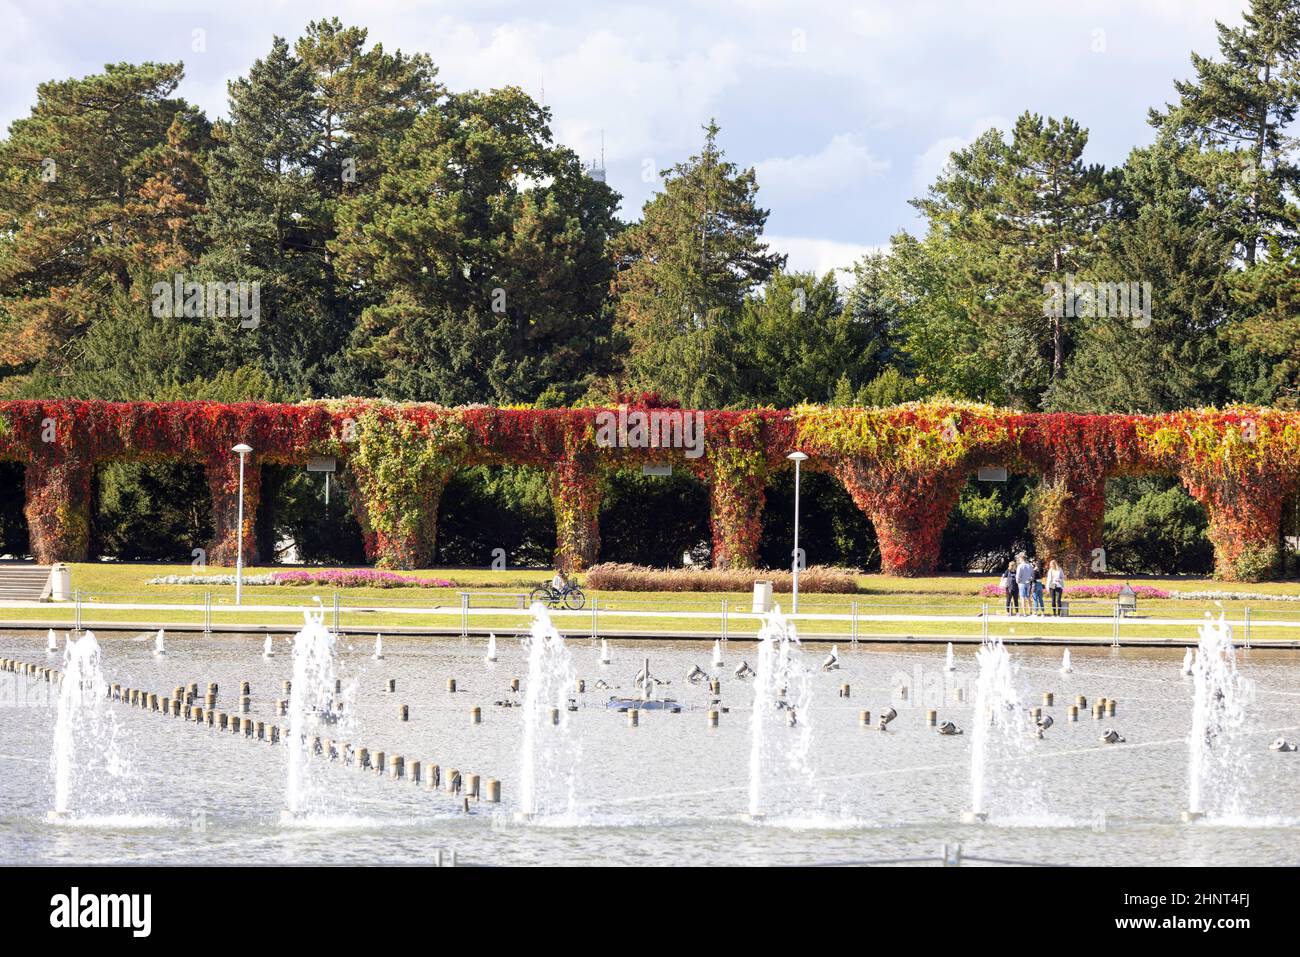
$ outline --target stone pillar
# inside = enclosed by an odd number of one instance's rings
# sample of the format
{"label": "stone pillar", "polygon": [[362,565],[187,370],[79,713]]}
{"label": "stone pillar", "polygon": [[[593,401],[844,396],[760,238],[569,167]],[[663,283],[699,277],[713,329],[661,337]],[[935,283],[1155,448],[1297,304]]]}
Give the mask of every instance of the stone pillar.
{"label": "stone pillar", "polygon": [[[368,500],[358,511],[359,517],[364,510],[366,518],[362,523],[366,551],[378,567],[390,569],[430,568],[435,562],[435,553],[438,509],[447,479],[445,475],[431,480],[417,497],[401,498],[402,512],[395,512],[397,501]],[[388,519],[376,529],[374,520],[377,515]]]}
{"label": "stone pillar", "polygon": [[759,542],[762,530],[761,519],[765,501],[765,484],[761,475],[734,472],[724,475],[717,469],[711,469],[706,477],[710,498],[710,526],[712,534],[712,564],[719,568],[749,568],[757,565]]}
{"label": "stone pillar", "polygon": [[1069,579],[1101,573],[1104,569],[1093,570],[1094,551],[1103,547],[1105,499],[1105,478],[1086,484],[1059,479],[1044,478],[1034,495],[1030,508],[1031,528],[1034,536],[1036,557],[1045,563],[1052,558],[1056,559]]}
{"label": "stone pillar", "polygon": [[966,479],[965,465],[923,470],[878,470],[868,460],[848,459],[837,468],[837,473],[856,504],[873,523],[881,552],[882,574],[899,576],[917,576],[931,574],[937,566],[942,535],[950,513],[957,502]]}
{"label": "stone pillar", "polygon": [[555,566],[567,572],[578,571],[589,567],[597,561],[600,543],[599,524],[599,512],[601,501],[600,474],[594,463],[584,458],[571,458],[558,461],[547,475],[556,518],[556,537]]}
{"label": "stone pillar", "polygon": [[366,496],[365,489],[369,483],[360,483],[354,478],[347,480],[350,504],[361,530],[366,559],[381,568],[396,569],[428,568],[434,564],[438,513],[441,498],[449,476],[435,476],[417,493],[385,498],[379,486],[373,486],[373,499]]}
{"label": "stone pillar", "polygon": [[71,456],[57,448],[51,448],[48,456],[27,463],[25,478],[25,515],[28,523],[31,552],[38,563],[81,562],[87,559],[90,537],[91,489],[94,466],[92,460]]}
{"label": "stone pillar", "polygon": [[[237,560],[239,488],[240,480],[240,456],[231,451],[208,459],[206,469],[212,504],[214,536],[208,547],[206,559],[209,564],[233,567]],[[260,494],[261,478],[260,461],[256,453],[250,453],[245,458],[243,522],[243,559],[245,566],[254,564],[258,558],[254,531]]]}
{"label": "stone pillar", "polygon": [[1294,489],[1293,483],[1262,477],[1207,477],[1190,470],[1183,473],[1182,480],[1189,493],[1206,508],[1208,519],[1208,535],[1214,547],[1216,578],[1223,581],[1247,582],[1264,580],[1276,576],[1280,556],[1279,541],[1283,502]]}

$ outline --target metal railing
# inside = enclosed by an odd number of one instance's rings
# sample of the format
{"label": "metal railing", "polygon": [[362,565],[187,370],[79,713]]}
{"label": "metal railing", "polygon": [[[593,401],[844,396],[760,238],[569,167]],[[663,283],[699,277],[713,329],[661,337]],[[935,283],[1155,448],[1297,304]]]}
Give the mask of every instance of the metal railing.
{"label": "metal railing", "polygon": [[883,866],[903,864],[936,864],[946,867],[960,867],[965,862],[971,862],[1014,866],[1037,867],[1067,867],[1074,866],[1054,863],[964,854],[960,843],[951,845],[943,844],[939,855],[933,855],[821,862],[798,865],[786,865],[798,867],[838,867]]}
{"label": "metal railing", "polygon": [[[0,622],[22,622],[24,627],[49,626],[84,630],[88,621],[103,627],[117,622],[151,626],[189,626],[208,635],[223,629],[297,626],[303,609],[322,609],[335,630],[392,628],[461,635],[526,628],[527,595],[519,592],[475,591],[354,596],[342,590],[314,597],[309,589],[276,589],[273,593],[245,591],[241,606],[219,590],[189,591],[171,600],[165,587],[146,591],[90,593],[76,588],[68,604],[0,608]],[[1126,616],[1117,602],[1105,603],[1106,615],[1026,618],[1001,614],[1001,603],[958,598],[950,601],[878,601],[845,595],[811,595],[802,600],[797,622],[803,636],[854,643],[873,640],[987,640],[995,634],[1007,641],[1088,642],[1117,646],[1129,641],[1192,643],[1204,610],[1214,611],[1209,601],[1166,613],[1147,603],[1143,617]],[[755,636],[762,621],[747,600],[731,596],[604,595],[589,591],[584,609],[553,608],[552,616],[563,633],[592,637],[657,636],[728,640]],[[1279,641],[1300,645],[1300,608],[1278,602],[1262,607],[1256,604],[1228,609],[1227,618],[1245,649]]]}

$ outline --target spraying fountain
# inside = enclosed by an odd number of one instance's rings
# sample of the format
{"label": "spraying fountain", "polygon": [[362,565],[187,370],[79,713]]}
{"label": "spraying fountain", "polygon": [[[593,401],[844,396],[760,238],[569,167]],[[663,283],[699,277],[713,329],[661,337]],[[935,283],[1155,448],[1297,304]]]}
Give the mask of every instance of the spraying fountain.
{"label": "spraying fountain", "polygon": [[264,639],[262,656],[265,660],[274,657],[273,644],[272,636],[268,634]]}
{"label": "spraying fountain", "polygon": [[953,643],[947,642],[945,671],[950,672],[956,672]]}
{"label": "spraying fountain", "polygon": [[487,645],[487,648],[484,661],[489,662],[497,662],[497,647],[495,633],[490,633]]}
{"label": "spraying fountain", "polygon": [[802,663],[795,627],[775,605],[772,612],[765,616],[758,634],[758,664],[754,674],[754,695],[751,716],[751,742],[748,796],[749,816],[752,821],[763,821],[774,813],[784,816],[798,816],[801,811],[820,809],[823,797],[815,787],[815,771],[810,761],[813,726],[811,710],[812,692],[811,671]]}
{"label": "spraying fountain", "polygon": [[[322,720],[337,720],[335,653],[336,637],[324,624],[324,613],[304,612],[304,627],[293,638],[293,668],[288,707],[289,728],[287,744],[289,752],[288,771],[285,793],[286,807],[281,816],[282,822],[289,823],[312,818],[325,812],[329,793],[324,780],[318,780],[323,762],[313,760],[311,740],[315,735],[315,725]],[[342,720],[347,721],[352,709],[346,709]]]}
{"label": "spraying fountain", "polygon": [[1063,652],[1061,668],[1060,666],[1060,674],[1067,675],[1072,673],[1072,669],[1070,652],[1067,647]]}
{"label": "spraying fountain", "polygon": [[48,655],[58,654],[58,647],[57,638],[53,629],[49,629],[47,635],[46,651]]}
{"label": "spraying fountain", "polygon": [[602,639],[601,643],[600,660],[600,664],[605,665],[610,664],[611,660],[609,646],[607,640]]}
{"label": "spraying fountain", "polygon": [[520,756],[520,803],[515,818],[528,822],[541,818],[572,817],[576,804],[576,774],[581,755],[581,747],[575,736],[568,710],[569,692],[575,685],[576,679],[570,651],[552,622],[543,603],[535,602],[531,606],[532,621],[528,640],[528,671],[523,703],[524,717]]}
{"label": "spraying fountain", "polygon": [[1244,790],[1249,777],[1245,767],[1247,756],[1235,739],[1245,724],[1246,710],[1251,694],[1251,685],[1237,670],[1231,627],[1221,613],[1217,620],[1209,620],[1198,628],[1199,642],[1192,664],[1193,696],[1188,782],[1188,808],[1180,816],[1185,823],[1209,817],[1236,817],[1244,814]]}
{"label": "spraying fountain", "polygon": [[374,651],[372,656],[373,660],[383,660],[384,658],[382,638],[382,635],[376,633]]}
{"label": "spraying fountain", "polygon": [[1014,795],[1019,809],[1042,803],[1037,798],[1037,783],[1019,780],[1020,761],[1015,760],[1026,756],[1038,734],[1021,702],[1015,687],[1015,669],[1007,650],[999,638],[993,637],[982,644],[976,656],[978,668],[976,699],[974,704],[970,782],[971,788],[971,807],[959,816],[962,823],[981,823],[988,820],[990,813],[989,787],[990,766],[996,763],[1003,772],[1007,791]]}
{"label": "spraying fountain", "polygon": [[163,629],[159,629],[155,636],[153,654],[156,657],[162,657],[166,655],[165,646],[165,634]]}
{"label": "spraying fountain", "polygon": [[1188,648],[1185,653],[1181,668],[1181,674],[1185,676],[1192,676],[1194,672],[1195,655],[1192,648]]}
{"label": "spraying fountain", "polygon": [[712,660],[712,666],[716,668],[720,668],[724,666],[724,661],[722,653],[721,640],[715,640],[713,647]]}
{"label": "spraying fountain", "polygon": [[86,632],[81,638],[66,642],[58,700],[51,765],[54,781],[54,806],[48,817],[52,820],[74,819],[94,810],[104,802],[124,802],[123,786],[129,777],[129,768],[119,752],[117,722],[108,700],[109,687],[103,673],[101,648],[92,632]]}

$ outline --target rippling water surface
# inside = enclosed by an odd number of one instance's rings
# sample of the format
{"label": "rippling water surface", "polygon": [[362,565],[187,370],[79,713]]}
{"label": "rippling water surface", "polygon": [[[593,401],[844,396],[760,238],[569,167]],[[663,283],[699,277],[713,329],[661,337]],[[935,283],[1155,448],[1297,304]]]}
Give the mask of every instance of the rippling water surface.
{"label": "rippling water surface", "polygon": [[[502,804],[475,803],[467,816],[446,793],[336,765],[321,767],[326,796],[311,818],[282,823],[288,751],[114,703],[127,777],[80,795],[81,816],[52,822],[54,698],[8,673],[0,715],[0,864],[348,864],[429,863],[454,851],[460,864],[805,864],[939,856],[942,846],[959,844],[968,856],[1065,864],[1300,864],[1300,755],[1268,751],[1274,737],[1300,738],[1300,654],[1241,650],[1238,664],[1254,686],[1241,773],[1248,782],[1247,815],[1230,821],[1179,824],[1186,802],[1191,685],[1179,672],[1183,651],[1073,649],[1073,674],[1059,675],[1060,649],[1011,648],[1021,700],[1035,706],[1052,691],[1054,726],[1021,757],[989,766],[989,823],[958,824],[968,802],[975,649],[957,648],[957,672],[945,673],[943,648],[839,647],[840,671],[814,673],[812,705],[800,719],[811,725],[812,789],[804,768],[774,769],[765,788],[783,791],[782,814],[754,824],[748,817],[751,685],[731,674],[741,660],[757,661],[753,641],[726,644],[719,728],[707,727],[708,689],[683,680],[694,663],[710,672],[711,643],[611,642],[612,664],[601,666],[597,644],[570,641],[575,665],[587,688],[570,718],[582,755],[575,810],[553,819],[515,821],[522,708],[504,708],[511,677],[526,678],[527,653],[515,639],[499,639],[497,663],[485,663],[483,641],[385,638],[383,661],[372,660],[372,639],[340,640],[339,674],[355,688],[349,739],[361,746],[502,781]],[[154,658],[150,640],[101,635],[107,680],[167,695],[179,684],[219,682],[219,708],[232,709],[241,679],[251,682],[253,717],[270,721],[292,667],[288,642],[277,638],[275,658],[263,659],[261,637],[169,638],[166,657]],[[603,704],[611,692],[595,688],[599,679],[628,692],[645,656],[683,712],[642,712],[638,728]],[[44,635],[0,636],[0,655],[58,665],[44,653]],[[859,712],[892,708],[900,713],[886,734],[860,727]],[[940,737],[925,721],[932,707],[966,733]],[[1118,701],[1117,717],[1094,722],[1090,704],[1103,695]],[[1089,699],[1076,724],[1065,717],[1077,694]],[[1127,743],[1106,746],[1097,737],[1114,726]],[[804,663],[818,665],[827,648],[806,647]],[[482,724],[471,725],[470,708],[482,707]]]}

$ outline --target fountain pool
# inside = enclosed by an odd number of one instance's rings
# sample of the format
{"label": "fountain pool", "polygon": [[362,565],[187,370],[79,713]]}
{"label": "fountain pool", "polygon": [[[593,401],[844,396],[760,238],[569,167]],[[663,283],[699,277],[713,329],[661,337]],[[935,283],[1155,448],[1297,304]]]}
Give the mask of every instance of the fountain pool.
{"label": "fountain pool", "polygon": [[[766,764],[761,789],[766,806],[793,809],[755,822],[750,818],[753,683],[731,673],[737,661],[761,661],[756,643],[732,640],[721,647],[728,667],[710,669],[713,642],[608,642],[612,665],[601,667],[601,642],[568,639],[568,667],[586,690],[570,689],[578,710],[561,712],[579,757],[570,803],[567,781],[554,819],[521,824],[519,764],[530,650],[513,637],[497,636],[497,662],[485,663],[483,640],[386,638],[383,660],[372,659],[373,640],[341,636],[333,649],[336,674],[351,691],[352,739],[385,750],[501,779],[501,804],[475,803],[469,816],[447,794],[326,763],[312,769],[312,788],[329,798],[309,823],[282,824],[291,752],[112,703],[116,745],[131,761],[86,820],[52,823],[57,696],[18,693],[27,679],[4,672],[15,706],[0,708],[0,863],[177,863],[196,864],[423,863],[454,849],[462,862],[498,864],[795,864],[937,854],[942,843],[962,843],[965,853],[1057,864],[1300,864],[1300,754],[1267,751],[1275,737],[1300,738],[1300,652],[1236,649],[1235,666],[1254,691],[1241,727],[1227,730],[1252,757],[1230,817],[1185,824],[1194,688],[1179,672],[1184,649],[1073,649],[1071,674],[1062,675],[1060,648],[1008,647],[1022,704],[1035,707],[1052,690],[1054,723],[1042,738],[988,757],[993,814],[987,824],[961,824],[958,816],[969,808],[977,669],[973,646],[955,648],[957,672],[946,672],[945,647],[839,646],[839,670],[821,672],[822,645],[802,654],[815,731],[800,767],[779,756]],[[222,707],[230,708],[242,680],[251,682],[251,716],[284,724],[274,709],[295,669],[292,655],[262,658],[262,636],[199,638],[172,633],[164,657],[130,635],[98,635],[103,679],[169,695],[177,684],[219,682]],[[604,704],[612,694],[636,694],[632,678],[646,656],[684,710],[643,712],[637,727]],[[48,665],[43,632],[0,634],[0,655]],[[1077,695],[1116,700],[1117,716],[1096,722],[1086,708],[1074,724],[1064,714]],[[689,684],[682,678],[697,664],[721,678],[719,726],[708,726],[709,683]],[[1016,816],[1017,783],[1035,786],[1044,816]],[[898,693],[899,674],[945,689],[944,700]],[[860,710],[876,716],[892,707],[899,712],[886,734],[860,726]],[[965,730],[962,736],[940,736],[926,721],[929,708]],[[803,727],[771,722],[763,735],[801,735]],[[1128,741],[1107,746],[1097,736],[1112,726]]]}

